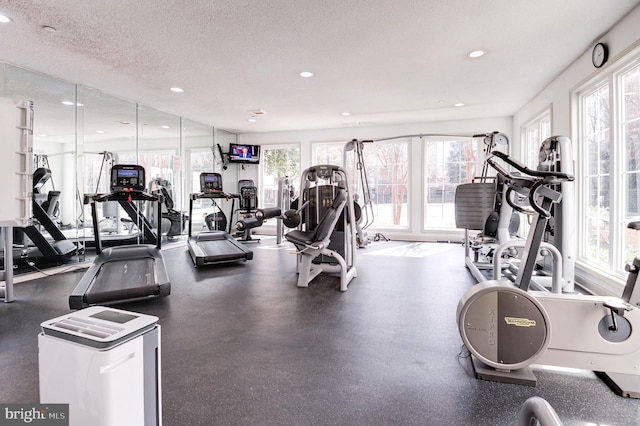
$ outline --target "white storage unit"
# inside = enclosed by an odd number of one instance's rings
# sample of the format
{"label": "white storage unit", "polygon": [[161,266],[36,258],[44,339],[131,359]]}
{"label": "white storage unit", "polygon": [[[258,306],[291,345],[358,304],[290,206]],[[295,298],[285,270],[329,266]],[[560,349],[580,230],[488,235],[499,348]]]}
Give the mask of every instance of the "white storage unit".
{"label": "white storage unit", "polygon": [[2,237],[0,243],[4,258],[4,267],[0,272],[0,298],[7,302],[13,302],[13,248],[12,227],[17,226],[27,226],[31,213],[32,194],[33,134],[33,102],[29,101],[17,102],[6,98],[0,98],[0,142],[3,148],[3,152],[0,156],[0,179],[3,189],[3,200],[0,204],[0,233]]}
{"label": "white storage unit", "polygon": [[137,425],[162,425],[160,364],[160,327],[157,323],[158,317],[104,307],[94,306],[46,321],[41,324],[42,332],[38,335],[39,357],[40,403],[69,403],[70,425],[102,425],[106,426]]}
{"label": "white storage unit", "polygon": [[32,192],[32,178],[33,149],[32,147],[34,106],[31,101],[16,102],[6,98],[0,98],[0,138],[2,142],[3,152],[0,156],[0,178],[3,188],[3,201],[0,205],[0,226],[27,226],[31,214]]}

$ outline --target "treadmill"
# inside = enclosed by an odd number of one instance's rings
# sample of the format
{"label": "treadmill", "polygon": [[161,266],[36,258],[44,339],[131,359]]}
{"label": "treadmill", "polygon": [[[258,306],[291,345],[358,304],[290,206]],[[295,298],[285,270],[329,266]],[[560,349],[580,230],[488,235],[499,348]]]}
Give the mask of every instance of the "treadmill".
{"label": "treadmill", "polygon": [[[227,232],[224,230],[214,230],[201,232],[194,236],[192,234],[193,219],[188,222],[188,251],[196,268],[202,266],[231,262],[251,260],[253,257],[253,252],[240,243]],[[195,200],[202,199],[221,199],[238,198],[238,195],[224,193],[222,189],[222,179],[220,173],[205,173],[200,173],[200,182],[201,192],[191,194],[189,208],[189,217],[193,218],[193,204]]]}
{"label": "treadmill", "polygon": [[[157,203],[160,212],[162,200],[161,196],[144,193],[145,172],[143,167],[136,165],[114,165],[111,170],[111,193],[103,195],[93,195],[91,203],[91,210],[94,232],[96,256],[92,265],[86,272],[69,297],[69,305],[71,309],[81,309],[91,305],[112,303],[154,297],[166,296],[170,294],[170,283],[161,252],[161,238],[157,236],[155,245],[149,244],[118,246],[102,249],[96,209],[96,203],[110,201],[125,201],[129,204],[133,201],[145,201]],[[161,216],[157,214],[157,235],[160,236]]]}

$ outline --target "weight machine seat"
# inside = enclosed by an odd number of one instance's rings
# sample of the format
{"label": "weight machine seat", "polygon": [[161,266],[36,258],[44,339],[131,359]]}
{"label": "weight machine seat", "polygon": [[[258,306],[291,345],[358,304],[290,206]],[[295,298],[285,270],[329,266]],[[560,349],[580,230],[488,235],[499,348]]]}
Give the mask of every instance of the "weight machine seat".
{"label": "weight machine seat", "polygon": [[330,207],[321,218],[317,226],[314,230],[309,231],[293,230],[286,234],[285,238],[297,246],[305,246],[310,247],[327,246],[329,243],[329,239],[334,229],[347,200],[346,190],[341,189],[336,195]]}

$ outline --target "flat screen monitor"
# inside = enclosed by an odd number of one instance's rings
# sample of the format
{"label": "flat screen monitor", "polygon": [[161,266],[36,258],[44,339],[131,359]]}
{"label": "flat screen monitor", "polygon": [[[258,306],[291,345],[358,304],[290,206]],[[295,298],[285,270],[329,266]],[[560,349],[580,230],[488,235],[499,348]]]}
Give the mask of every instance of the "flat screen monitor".
{"label": "flat screen monitor", "polygon": [[145,176],[144,167],[137,165],[114,165],[111,170],[111,191],[116,192],[124,190],[134,190],[143,191],[145,187]]}
{"label": "flat screen monitor", "polygon": [[260,146],[258,145],[230,144],[229,155],[229,163],[257,164],[259,164],[260,160]]}
{"label": "flat screen monitor", "polygon": [[206,194],[213,193],[222,192],[222,176],[218,173],[210,173],[204,172],[200,174],[200,180],[201,192]]}

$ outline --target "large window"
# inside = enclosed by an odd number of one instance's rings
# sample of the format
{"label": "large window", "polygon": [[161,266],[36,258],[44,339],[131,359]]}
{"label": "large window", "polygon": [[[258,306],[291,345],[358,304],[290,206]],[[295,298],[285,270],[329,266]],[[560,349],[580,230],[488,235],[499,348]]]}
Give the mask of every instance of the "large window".
{"label": "large window", "polygon": [[[620,82],[623,100],[621,131],[623,141],[622,178],[624,189],[622,193],[624,210],[623,214],[625,223],[632,220],[640,220],[640,188],[639,184],[640,170],[640,65],[636,65],[620,76]],[[622,255],[625,261],[629,262],[640,250],[640,231],[624,229],[623,234],[624,251]]]}
{"label": "large window", "polygon": [[193,148],[188,150],[190,170],[190,187],[192,192],[200,192],[200,174],[204,172],[220,172],[214,163],[214,158],[212,148],[208,148]]}
{"label": "large window", "polygon": [[610,241],[611,207],[611,170],[612,162],[610,146],[610,121],[609,84],[605,83],[583,94],[581,101],[582,113],[582,130],[584,145],[582,155],[584,162],[582,186],[585,204],[582,234],[585,243],[581,255],[591,260],[595,260],[605,266],[609,264],[611,251]]}
{"label": "large window", "polygon": [[408,227],[408,201],[409,147],[407,139],[393,142],[377,142],[363,150],[373,199],[375,219],[374,226],[387,228],[400,227]]}
{"label": "large window", "polygon": [[[373,227],[388,229],[409,228],[408,211],[409,140],[399,140],[391,142],[377,142],[365,145],[362,151],[363,155],[362,161],[366,169],[370,193],[372,200]],[[324,163],[343,165],[344,161],[344,142],[337,142],[333,143],[314,143],[312,161],[317,164]],[[354,181],[360,176],[355,164],[354,151],[349,151],[346,167],[352,187],[360,188],[362,183]]]}
{"label": "large window", "polygon": [[580,191],[580,259],[606,272],[623,275],[623,267],[640,249],[638,232],[626,228],[627,222],[640,219],[640,202],[638,180],[640,167],[640,53],[636,52],[633,57],[607,75],[588,85],[578,92],[579,116],[579,126],[578,163],[581,168],[579,185]]}
{"label": "large window", "polygon": [[262,192],[261,207],[277,207],[279,199],[278,187],[280,178],[289,177],[291,183],[294,187],[294,193],[298,195],[300,170],[300,148],[296,145],[280,145],[278,146],[263,146],[261,166],[262,175],[261,180]]}
{"label": "large window", "polygon": [[546,110],[525,124],[522,131],[522,139],[524,142],[524,149],[522,153],[522,158],[527,166],[534,169],[537,167],[539,160],[538,156],[541,142],[551,136],[551,109],[546,109]]}
{"label": "large window", "polygon": [[470,139],[446,140],[427,140],[423,142],[425,156],[424,161],[424,189],[425,193],[424,220],[426,229],[455,229],[455,208],[454,201],[456,188],[459,184],[472,182],[475,177],[480,176],[477,171],[478,162],[479,146],[481,139]]}
{"label": "large window", "polygon": [[329,164],[343,166],[344,159],[343,156],[345,142],[336,142],[334,143],[320,143],[314,144],[312,164]]}

